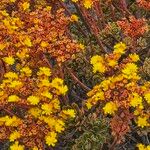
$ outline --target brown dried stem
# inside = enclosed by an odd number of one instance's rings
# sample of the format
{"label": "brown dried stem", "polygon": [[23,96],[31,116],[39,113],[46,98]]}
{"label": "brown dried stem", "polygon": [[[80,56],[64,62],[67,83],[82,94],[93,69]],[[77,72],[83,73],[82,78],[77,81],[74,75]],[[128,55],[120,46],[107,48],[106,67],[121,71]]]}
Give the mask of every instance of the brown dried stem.
{"label": "brown dried stem", "polygon": [[67,67],[66,68],[66,69],[69,73],[72,79],[77,83],[83,88],[88,91],[92,90],[88,87],[77,78],[74,73],[72,69]]}

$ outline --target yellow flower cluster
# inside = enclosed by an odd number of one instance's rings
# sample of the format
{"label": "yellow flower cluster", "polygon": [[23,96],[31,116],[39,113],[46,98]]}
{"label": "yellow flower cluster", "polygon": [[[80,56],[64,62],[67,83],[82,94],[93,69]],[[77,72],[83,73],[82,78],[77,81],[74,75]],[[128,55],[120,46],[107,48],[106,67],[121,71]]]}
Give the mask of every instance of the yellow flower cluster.
{"label": "yellow flower cluster", "polygon": [[[40,147],[33,142],[33,147],[29,146],[26,142],[21,145],[19,143],[20,139],[24,138],[23,133],[21,126],[25,126],[27,131],[31,127],[26,124],[28,117],[32,118],[32,121],[37,120],[37,122],[41,122],[46,127],[45,132],[40,140],[43,142],[43,139],[45,139],[45,143],[49,146],[55,146],[57,139],[58,134],[65,130],[65,122],[70,118],[75,118],[75,111],[72,109],[62,109],[61,107],[60,96],[65,95],[68,89],[63,80],[59,78],[52,79],[51,74],[51,70],[47,67],[41,67],[38,69],[36,74],[32,72],[29,66],[25,66],[19,69],[17,73],[13,72],[8,72],[4,74],[4,79],[0,85],[1,105],[7,105],[8,109],[13,113],[13,112],[14,106],[22,110],[26,115],[22,118],[14,115],[13,117],[7,116],[0,117],[0,128],[4,126],[8,128],[9,133],[7,138],[13,143],[10,148],[12,150],[22,150],[26,147],[31,148],[36,147],[40,149]],[[32,133],[26,133],[27,138],[32,138]],[[30,90],[26,88],[31,86],[33,87]],[[38,137],[41,133],[36,131]],[[24,111],[24,105],[28,109]],[[13,107],[9,108],[12,104]],[[29,81],[26,83],[24,82]],[[36,130],[40,127],[39,126]],[[35,79],[36,76],[36,81]],[[0,138],[1,140],[1,135]]]}
{"label": "yellow flower cluster", "polygon": [[54,78],[56,79],[52,80],[51,85],[54,89],[55,88],[56,91],[58,95],[64,95],[68,90],[67,86],[64,86],[63,84],[63,80],[59,78]]}
{"label": "yellow flower cluster", "polygon": [[8,127],[16,127],[22,123],[21,119],[20,119],[15,116],[12,117],[6,116],[2,117],[0,119],[0,125],[4,125]]}
{"label": "yellow flower cluster", "polygon": [[134,108],[135,121],[139,127],[143,127],[142,128],[150,126],[149,118],[149,114],[146,106],[150,104],[150,84],[147,83],[143,85],[138,84],[141,78],[138,74],[138,67],[136,63],[139,59],[139,56],[136,54],[131,54],[126,58],[125,58],[120,62],[118,62],[119,58],[124,54],[127,47],[124,43],[120,42],[114,46],[114,50],[113,53],[103,56],[96,55],[91,58],[91,63],[93,66],[93,72],[95,73],[97,72],[102,73],[105,75],[105,79],[98,85],[94,86],[94,88],[87,94],[89,98],[87,99],[86,104],[87,108],[89,109],[93,106],[99,103],[104,103],[103,109],[102,109],[106,115],[108,114],[113,116],[118,115],[120,109],[127,110],[125,111],[130,111],[130,107]]}
{"label": "yellow flower cluster", "polygon": [[19,145],[18,141],[16,141],[11,147],[10,145],[10,150],[24,150],[25,149],[23,145]]}
{"label": "yellow flower cluster", "polygon": [[[45,63],[41,58],[48,46],[53,53],[53,57],[58,57],[54,53],[58,53],[63,61],[64,61],[65,52],[63,55],[62,53],[65,50],[60,51],[59,45],[55,46],[56,42],[56,37],[61,35],[60,42],[57,42],[64,45],[64,49],[67,47],[71,49],[73,48],[73,54],[77,47],[76,42],[70,40],[69,38],[65,37],[64,28],[56,32],[57,27],[53,29],[53,32],[46,32],[48,31],[47,27],[51,25],[56,26],[54,24],[57,23],[57,20],[53,23],[51,13],[50,15],[51,6],[46,7],[32,12],[29,1],[26,1],[19,1],[14,4],[18,6],[19,12],[12,15],[5,10],[0,11],[0,16],[1,28],[4,32],[5,37],[9,36],[9,41],[5,38],[1,40],[0,45],[1,56],[2,60],[6,65],[7,69],[3,79],[0,85],[0,93],[1,99],[0,104],[2,107],[7,106],[4,110],[5,114],[10,114],[0,118],[0,129],[2,130],[3,127],[7,127],[7,131],[9,131],[6,138],[15,143],[11,147],[12,150],[17,149],[24,149],[24,147],[30,148],[37,147],[41,150],[40,142],[38,146],[32,137],[37,137],[32,135],[35,134],[35,132],[38,137],[42,133],[43,137],[40,136],[38,140],[43,142],[43,138],[49,146],[54,146],[57,141],[57,134],[63,132],[65,128],[65,122],[70,118],[75,118],[75,111],[72,109],[61,109],[62,104],[61,103],[60,98],[65,95],[68,89],[63,80],[57,77],[52,79],[51,75],[52,73],[50,69],[44,65]],[[58,21],[62,20],[58,26],[64,25],[65,28],[69,23],[70,19],[63,15],[62,10],[58,10],[57,14],[58,16]],[[20,139],[25,138],[23,137],[31,138],[32,141],[21,143],[25,145],[23,146],[19,144]],[[78,17],[76,15],[72,15],[71,18],[72,21],[78,21]],[[32,134],[27,132],[25,136],[23,133],[24,131],[28,131],[32,129],[32,127],[34,131]],[[78,49],[84,49],[83,45],[79,43]],[[21,111],[24,115],[19,117],[18,115]],[[38,126],[34,129],[34,120]],[[31,119],[30,123],[32,126],[28,126],[28,120]],[[48,16],[49,22],[44,22],[46,21]],[[14,0],[9,1],[13,3],[16,1]],[[66,51],[70,54],[70,49]],[[55,44],[50,46],[53,41]],[[58,47],[58,50],[52,47]],[[12,111],[16,110],[16,114]],[[70,42],[68,45],[66,41]],[[24,130],[21,128],[25,127]],[[44,15],[40,18],[38,17]],[[41,122],[43,126],[40,125]],[[43,22],[43,25],[40,23]],[[41,27],[43,28],[41,31]],[[2,139],[1,135],[0,139]],[[41,20],[45,19],[44,21]],[[68,60],[68,54],[67,57]]]}
{"label": "yellow flower cluster", "polygon": [[30,3],[26,2],[25,2],[21,4],[21,8],[25,11],[25,10],[29,9],[30,5]]}
{"label": "yellow flower cluster", "polygon": [[14,141],[19,138],[20,138],[21,135],[20,134],[18,131],[15,131],[11,133],[9,139],[12,143]]}
{"label": "yellow flower cluster", "polygon": [[148,122],[148,116],[143,116],[145,117],[138,116],[137,121],[138,126],[139,126],[143,128],[146,126],[150,126],[150,124]]}
{"label": "yellow flower cluster", "polygon": [[42,67],[38,70],[40,71],[36,74],[39,76],[43,76],[41,75],[47,76],[51,76],[51,72],[49,68],[45,67]]}
{"label": "yellow flower cluster", "polygon": [[55,145],[55,144],[57,141],[56,136],[58,135],[54,132],[50,132],[45,138],[47,146],[48,145],[56,146]]}
{"label": "yellow flower cluster", "polygon": [[135,78],[139,79],[140,78],[137,74],[137,69],[138,71],[137,65],[133,63],[127,63],[122,71],[124,77],[128,79],[137,79]]}
{"label": "yellow flower cluster", "polygon": [[[12,16],[7,10],[0,10],[0,21],[1,23],[0,30],[3,30],[3,33],[6,37],[9,36],[9,40],[3,37],[3,38],[0,42],[0,51],[1,51],[0,55],[2,59],[7,66],[12,65],[16,66],[20,65],[20,62],[26,64],[24,63],[29,63],[28,60],[30,61],[30,66],[34,67],[40,63],[42,64],[43,59],[39,59],[41,53],[47,53],[51,55],[60,64],[65,61],[71,59],[74,54],[85,48],[82,44],[78,44],[77,41],[69,39],[69,37],[65,34],[65,30],[71,21],[78,21],[78,17],[75,14],[69,17],[65,16],[62,9],[57,10],[55,15],[59,17],[55,19],[55,22],[53,22],[51,11],[51,6],[43,6],[36,8],[37,0],[34,4],[34,6],[30,7],[31,5],[29,0],[24,1],[16,1],[13,7],[17,8],[16,9]],[[51,26],[53,30],[49,31],[47,26]],[[31,8],[35,6],[36,10]],[[10,1],[7,0],[8,6]],[[43,26],[40,22],[44,22]],[[61,42],[56,42],[58,40]],[[61,38],[59,37],[61,34]],[[4,1],[6,0],[1,0]]]}
{"label": "yellow flower cluster", "polygon": [[117,43],[114,47],[114,53],[119,54],[124,54],[125,52],[126,47],[125,43],[119,42],[121,43]]}
{"label": "yellow flower cluster", "polygon": [[9,65],[13,65],[15,63],[15,59],[13,57],[9,56],[10,57],[4,57],[4,59],[3,59],[5,63]]}
{"label": "yellow flower cluster", "polygon": [[95,57],[94,55],[91,59],[91,63],[93,66],[93,71],[94,73],[98,72],[103,73],[106,71],[105,62],[103,58],[103,57],[96,55]]}
{"label": "yellow flower cluster", "polygon": [[23,84],[21,80],[22,79],[19,79],[18,75],[16,73],[12,72],[7,72],[4,76],[5,78],[2,82],[0,86],[0,88],[2,88],[4,90],[8,89],[6,88],[11,88],[13,90],[17,90],[23,86]]}
{"label": "yellow flower cluster", "polygon": [[150,104],[150,91],[149,93],[145,93],[145,95],[144,96],[148,104]]}
{"label": "yellow flower cluster", "polygon": [[106,104],[103,108],[105,114],[114,114],[117,109],[117,105],[116,104],[112,102],[110,102],[106,103]]}
{"label": "yellow flower cluster", "polygon": [[150,145],[148,145],[146,146],[140,143],[138,144],[137,145],[138,149],[141,150],[150,150]]}
{"label": "yellow flower cluster", "polygon": [[[126,45],[123,43],[121,42],[117,44],[114,47],[114,49],[113,54],[102,56],[96,55],[91,58],[91,63],[93,66],[93,71],[94,73],[98,72],[101,73],[105,73],[110,67],[113,68],[117,66],[118,65],[118,61],[122,54],[124,54],[126,49]],[[133,57],[137,57],[137,56],[135,53],[132,57],[133,59]],[[132,66],[131,67],[132,69]]]}
{"label": "yellow flower cluster", "polygon": [[[56,77],[57,76],[51,73],[54,71],[49,68],[56,69],[51,66],[48,58],[52,58],[56,63],[56,68],[63,62],[70,59],[77,52],[84,49],[84,45],[78,43],[66,34],[70,21],[77,22],[79,17],[75,15],[68,17],[64,14],[64,10],[59,8],[52,14],[50,3],[45,5],[40,5],[36,6],[37,2],[33,3],[28,0],[23,0],[19,1],[13,0],[2,0],[0,5],[7,4],[3,7],[0,7],[0,30],[2,31],[1,35],[0,46],[1,67],[3,70],[1,75],[0,90],[0,94],[1,98],[0,103],[2,113],[0,119],[0,129],[2,134],[0,134],[0,140],[9,140],[11,143],[10,150],[34,149],[33,150],[43,149],[44,141],[49,146],[55,146],[58,135],[64,131],[68,120],[74,118],[76,113],[72,108],[63,108],[63,104],[62,100],[66,98],[64,95],[68,92],[68,87],[64,83],[63,79]],[[9,12],[5,7],[6,6],[11,8]],[[52,30],[48,30],[50,26]],[[87,6],[89,5],[86,1]]]}

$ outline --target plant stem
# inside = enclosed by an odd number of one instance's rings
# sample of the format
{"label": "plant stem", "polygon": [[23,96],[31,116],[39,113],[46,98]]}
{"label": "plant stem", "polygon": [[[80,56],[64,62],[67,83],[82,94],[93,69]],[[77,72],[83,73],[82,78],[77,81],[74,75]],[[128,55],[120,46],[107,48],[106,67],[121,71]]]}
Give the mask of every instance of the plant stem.
{"label": "plant stem", "polygon": [[71,68],[66,67],[66,68],[70,75],[73,80],[77,83],[83,88],[88,91],[92,90],[88,87],[77,78]]}

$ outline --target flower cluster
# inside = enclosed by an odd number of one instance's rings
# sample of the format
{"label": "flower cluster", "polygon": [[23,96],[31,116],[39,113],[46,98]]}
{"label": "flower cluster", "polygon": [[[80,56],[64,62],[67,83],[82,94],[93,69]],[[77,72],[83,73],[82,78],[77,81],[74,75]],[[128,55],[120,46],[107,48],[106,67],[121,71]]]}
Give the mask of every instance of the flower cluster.
{"label": "flower cluster", "polygon": [[[65,128],[65,121],[70,118],[75,118],[75,113],[73,109],[61,109],[60,95],[65,95],[68,89],[66,85],[64,85],[63,80],[59,78],[51,79],[51,72],[49,68],[45,67],[40,67],[36,74],[33,74],[32,70],[28,67],[25,67],[21,69],[16,73],[12,72],[8,72],[4,74],[4,78],[0,86],[0,93],[1,97],[0,106],[1,110],[3,113],[0,118],[0,139],[3,140],[9,139],[12,143],[11,150],[15,150],[14,146],[15,147],[24,147],[33,148],[38,147],[36,148],[42,149],[43,145],[43,139],[45,139],[45,143],[49,146],[54,146],[57,141],[57,134],[63,132]],[[20,143],[24,146],[18,145]]]}
{"label": "flower cluster", "polygon": [[66,32],[71,19],[71,18],[65,16],[62,9],[58,9],[52,15],[51,6],[41,7],[34,9],[31,6],[30,1],[26,0],[16,1],[11,0],[9,4],[13,3],[18,8],[14,11],[10,12],[6,9],[0,10],[0,70],[1,68],[0,77],[0,98],[1,96],[0,105],[1,112],[0,119],[0,140],[10,140],[10,149],[13,150],[34,149],[32,150],[43,149],[47,146],[55,146],[57,139],[59,133],[63,132],[66,126],[66,121],[75,117],[75,111],[70,108],[63,108],[63,100],[69,88],[64,83],[63,79],[53,76],[53,69],[47,57],[52,57],[60,65],[65,61],[71,59],[72,55],[83,48],[84,46],[71,39]]}
{"label": "flower cluster", "polygon": [[139,7],[143,8],[147,10],[150,10],[150,2],[147,0],[136,0],[137,4],[138,2]]}
{"label": "flower cluster", "polygon": [[148,26],[146,20],[143,18],[137,19],[133,16],[129,16],[129,21],[125,19],[120,21],[117,21],[118,26],[122,29],[125,35],[130,37],[134,39],[135,38],[137,38],[141,36],[148,31]]}
{"label": "flower cluster", "polygon": [[[97,55],[92,57],[91,59],[91,63],[93,66],[93,71],[94,73],[98,72],[101,73],[105,73],[106,71],[112,69],[110,68],[114,68],[117,67],[119,58],[120,58],[122,54],[124,54],[126,49],[126,45],[123,43],[121,42],[117,44],[114,47],[114,52],[111,54],[105,56],[105,57]],[[131,56],[134,57],[138,57],[136,56]]]}
{"label": "flower cluster", "polygon": [[[51,6],[43,7],[38,8],[34,10],[30,9],[30,2],[22,2],[20,1],[18,5],[19,9],[11,14],[5,10],[0,11],[0,19],[1,23],[0,28],[1,33],[0,34],[1,37],[0,42],[0,50],[1,48],[0,56],[4,57],[5,62],[12,65],[15,62],[13,58],[14,56],[22,61],[29,59],[28,56],[32,57],[31,61],[33,66],[42,62],[39,59],[42,59],[42,54],[48,54],[55,60],[60,64],[67,60],[71,59],[73,54],[80,51],[84,49],[84,47],[82,44],[78,44],[77,41],[71,39],[69,35],[66,31],[72,19],[70,17],[66,17],[62,9],[58,9],[53,15],[51,11]],[[9,37],[9,41],[8,39],[4,37]],[[34,57],[36,53],[37,57]]]}
{"label": "flower cluster", "polygon": [[150,145],[146,146],[140,143],[138,144],[137,145],[138,149],[141,150],[149,150],[150,149]]}
{"label": "flower cluster", "polygon": [[[105,142],[110,146],[110,140],[101,142],[101,138],[107,135],[99,132],[95,137],[94,133],[98,127],[94,122],[101,112],[102,117],[109,121],[114,139],[109,149],[112,149],[123,140],[124,135],[135,127],[147,131],[150,125],[150,94],[149,67],[148,58],[150,53],[149,48],[149,38],[148,34],[149,26],[148,11],[150,8],[150,4],[149,0],[138,0],[134,1],[118,0],[114,1],[110,0],[59,0],[1,0],[0,4],[0,108],[0,141],[8,141],[10,150],[22,150],[26,149],[41,150],[54,147],[59,140],[61,141],[55,149],[62,149],[58,147],[63,144],[66,138],[72,137],[71,143],[76,142],[72,140],[79,137],[83,137],[83,143],[80,138],[77,142],[82,148],[89,146],[92,148],[94,143],[102,145]],[[89,133],[88,138],[86,133],[81,136],[82,124],[85,129],[83,118],[91,113],[93,121],[94,132]],[[64,131],[68,124],[73,124],[71,133],[64,134],[65,138],[58,136]],[[149,145],[138,144],[137,147],[141,150],[149,150]],[[89,111],[81,104],[85,96],[86,90],[90,92],[86,93],[88,97],[85,103]],[[83,44],[79,43],[76,39],[86,44],[87,50],[83,52],[85,48]],[[69,120],[75,118],[77,113],[79,116],[73,121],[69,122]],[[114,42],[123,41],[118,43],[113,47]],[[78,56],[74,61],[69,61],[75,58],[75,55]],[[92,54],[91,62],[88,61]],[[93,68],[93,73],[91,70],[91,65]],[[69,106],[70,102],[74,104]],[[111,132],[106,131],[108,135]],[[73,148],[77,150],[78,146]],[[142,68],[140,64],[144,64]],[[77,107],[78,103],[81,107]],[[138,13],[135,13],[138,8]],[[92,85],[95,85],[92,90]],[[99,148],[100,146],[93,146]],[[93,136],[92,140],[89,139]]]}
{"label": "flower cluster", "polygon": [[129,126],[131,122],[131,119],[134,119],[138,126],[143,128],[150,125],[149,120],[149,116],[150,94],[150,83],[148,82],[142,85],[139,85],[140,77],[138,74],[138,67],[136,63],[139,59],[138,55],[134,53],[125,58],[121,58],[126,51],[126,45],[122,42],[115,45],[113,53],[103,56],[93,56],[91,60],[91,64],[93,65],[93,72],[96,72],[104,74],[105,78],[101,83],[97,85],[87,94],[89,98],[86,100],[86,105],[89,109],[93,106],[99,103],[103,103],[103,109],[104,114],[113,116],[111,120],[112,133],[114,136],[121,137],[125,134],[130,130]]}

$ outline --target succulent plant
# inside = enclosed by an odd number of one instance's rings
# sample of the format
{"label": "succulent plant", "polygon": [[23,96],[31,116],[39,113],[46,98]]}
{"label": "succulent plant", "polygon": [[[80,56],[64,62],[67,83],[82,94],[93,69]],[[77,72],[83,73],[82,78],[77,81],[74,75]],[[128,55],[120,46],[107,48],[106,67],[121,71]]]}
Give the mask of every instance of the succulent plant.
{"label": "succulent plant", "polygon": [[69,122],[69,126],[65,133],[59,138],[59,145],[56,146],[55,150],[97,150],[102,149],[104,143],[108,142],[108,136],[110,141],[111,137],[110,139],[109,129],[109,125],[108,121],[101,116],[97,113],[92,113],[83,111],[83,109],[79,109],[77,105],[73,103],[73,107],[76,108],[77,114],[77,116],[75,120],[70,123]]}
{"label": "succulent plant", "polygon": [[149,77],[150,77],[150,58],[146,58],[144,62],[143,69],[144,73]]}
{"label": "succulent plant", "polygon": [[85,120],[85,127],[83,128],[83,132],[76,140],[75,138],[75,143],[72,147],[72,150],[97,150],[102,149],[103,145],[106,141],[106,140],[108,137],[108,128],[105,121],[103,120],[101,119],[103,118],[98,118],[95,120],[91,118],[92,114],[89,118],[88,117],[86,122]]}

